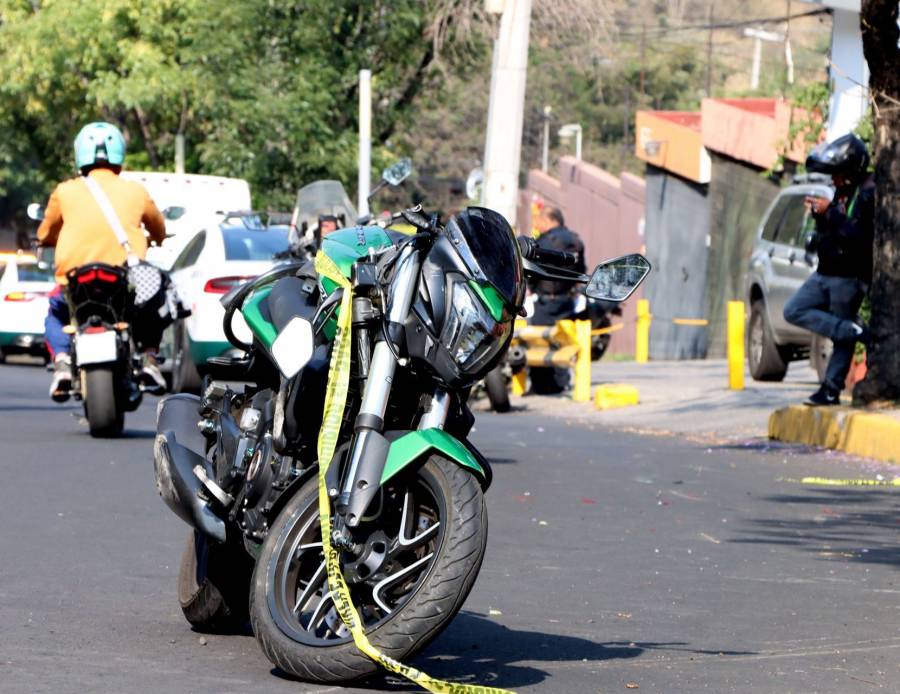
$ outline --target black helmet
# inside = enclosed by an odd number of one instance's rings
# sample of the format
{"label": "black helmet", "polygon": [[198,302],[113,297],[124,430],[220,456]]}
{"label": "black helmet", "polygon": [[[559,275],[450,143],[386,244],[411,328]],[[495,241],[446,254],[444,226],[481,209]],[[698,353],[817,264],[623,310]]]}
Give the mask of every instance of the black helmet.
{"label": "black helmet", "polygon": [[830,142],[824,142],[815,147],[810,153],[806,161],[806,167],[809,172],[818,172],[832,176],[839,175],[852,180],[859,180],[865,173],[869,163],[869,154],[865,143],[859,138],[852,134],[846,134]]}

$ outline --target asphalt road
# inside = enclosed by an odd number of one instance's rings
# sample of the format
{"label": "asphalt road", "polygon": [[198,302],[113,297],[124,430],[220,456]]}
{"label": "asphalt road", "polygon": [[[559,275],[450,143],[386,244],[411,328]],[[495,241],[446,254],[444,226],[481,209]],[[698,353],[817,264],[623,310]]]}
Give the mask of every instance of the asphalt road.
{"label": "asphalt road", "polygon": [[[678,438],[617,433],[589,423],[522,412],[503,416],[480,414],[474,439],[494,462],[495,482],[488,495],[491,529],[484,569],[461,615],[413,664],[436,676],[530,692],[620,692],[638,688],[642,692],[839,692],[900,691],[900,560],[896,490],[809,488],[783,480],[808,474],[845,477],[872,476],[877,470],[859,462],[765,444],[714,447]],[[175,599],[177,564],[187,529],[155,495],[151,461],[154,401],[128,417],[126,437],[111,441],[91,440],[75,406],[56,406],[45,397],[48,374],[38,367],[0,366],[0,692],[242,692],[411,691],[390,677],[376,680],[365,689],[344,690],[289,681],[273,671],[250,635],[201,637],[188,628]]]}

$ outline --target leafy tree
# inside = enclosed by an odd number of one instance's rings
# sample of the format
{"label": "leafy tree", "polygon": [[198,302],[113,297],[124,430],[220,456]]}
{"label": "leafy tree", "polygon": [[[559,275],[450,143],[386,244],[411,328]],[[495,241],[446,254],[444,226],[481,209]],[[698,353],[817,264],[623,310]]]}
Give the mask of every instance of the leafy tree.
{"label": "leafy tree", "polygon": [[277,3],[266,0],[0,0],[0,69],[8,78],[0,88],[0,123],[6,130],[0,149],[0,189],[5,193],[6,209],[0,209],[0,222],[22,209],[26,200],[46,193],[54,181],[71,174],[71,142],[81,125],[97,118],[114,122],[124,130],[130,152],[127,165],[133,168],[171,168],[176,133],[185,135],[188,143],[188,170],[248,178],[260,205],[289,206],[298,187],[315,178],[330,177],[355,182],[357,142],[357,77],[359,68],[373,69],[376,100],[374,130],[376,163],[393,156],[390,138],[409,123],[414,104],[441,79],[440,64],[464,65],[481,38],[465,29],[479,13],[476,0],[299,0]]}
{"label": "leafy tree", "polygon": [[861,8],[861,25],[864,53],[870,69],[870,87],[873,109],[874,153],[876,196],[873,282],[870,292],[872,343],[867,351],[867,376],[854,388],[854,399],[866,404],[900,400],[900,305],[900,199],[897,192],[900,187],[900,59],[898,17],[898,3],[894,0],[863,0]]}

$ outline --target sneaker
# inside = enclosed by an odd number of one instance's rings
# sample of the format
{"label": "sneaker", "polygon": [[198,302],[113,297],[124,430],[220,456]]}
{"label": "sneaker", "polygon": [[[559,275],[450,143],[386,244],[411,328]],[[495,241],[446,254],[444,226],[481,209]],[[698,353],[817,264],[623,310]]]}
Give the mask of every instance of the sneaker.
{"label": "sneaker", "polygon": [[807,399],[805,404],[813,406],[834,406],[840,404],[840,393],[824,385]]}
{"label": "sneaker", "polygon": [[159,363],[155,355],[151,353],[145,353],[143,356],[143,363],[139,378],[140,381],[144,386],[145,391],[155,395],[161,395],[165,393],[167,389],[166,382],[159,368]]}
{"label": "sneaker", "polygon": [[59,403],[65,402],[70,398],[72,386],[72,379],[71,360],[68,354],[58,354],[54,361],[54,373],[49,392],[52,400]]}
{"label": "sneaker", "polygon": [[861,343],[865,346],[868,347],[870,343],[871,336],[869,331],[867,327],[860,325],[856,323],[852,323],[853,329],[857,332],[855,337],[856,341]]}

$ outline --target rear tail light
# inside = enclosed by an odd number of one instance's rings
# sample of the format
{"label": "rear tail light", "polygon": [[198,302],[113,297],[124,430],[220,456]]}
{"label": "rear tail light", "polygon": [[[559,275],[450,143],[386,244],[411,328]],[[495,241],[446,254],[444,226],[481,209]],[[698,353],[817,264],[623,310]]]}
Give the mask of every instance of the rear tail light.
{"label": "rear tail light", "polygon": [[229,276],[227,277],[221,277],[208,280],[204,286],[203,292],[217,294],[224,294],[248,280],[253,278],[250,276]]}
{"label": "rear tail light", "polygon": [[88,326],[83,329],[83,332],[87,334],[94,334],[106,332],[108,331],[108,328],[101,326]]}
{"label": "rear tail light", "polygon": [[76,281],[80,284],[83,284],[98,280],[105,282],[112,283],[118,281],[120,277],[116,274],[99,268],[90,270],[78,276]]}
{"label": "rear tail light", "polygon": [[7,293],[4,297],[4,301],[11,302],[25,302],[40,298],[46,297],[49,293],[43,292],[17,291]]}

